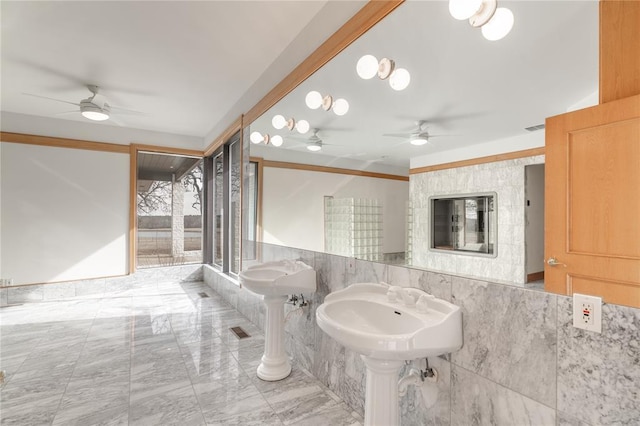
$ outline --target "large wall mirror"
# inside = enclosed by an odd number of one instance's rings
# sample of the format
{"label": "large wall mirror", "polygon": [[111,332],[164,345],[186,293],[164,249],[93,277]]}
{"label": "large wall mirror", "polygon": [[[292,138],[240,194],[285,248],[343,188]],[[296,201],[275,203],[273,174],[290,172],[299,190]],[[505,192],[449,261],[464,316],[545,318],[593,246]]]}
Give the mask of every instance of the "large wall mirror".
{"label": "large wall mirror", "polygon": [[[458,21],[450,15],[447,2],[406,1],[245,129],[251,140],[250,155],[263,163],[260,237],[262,242],[317,251],[353,250],[354,257],[522,284],[542,269],[542,223],[536,215],[542,215],[544,158],[540,153],[509,160],[438,170],[429,166],[512,152],[528,152],[544,146],[544,130],[539,130],[545,118],[597,103],[598,75],[598,1],[533,1],[499,2],[513,11],[515,22],[512,31],[501,41],[489,41],[466,21]],[[496,193],[497,229],[496,256],[462,256],[430,250],[430,198],[489,192]],[[356,65],[364,55],[374,55],[382,76],[393,64],[397,73],[390,78],[360,78]],[[343,238],[345,233],[351,237],[352,248],[338,244],[332,238]],[[411,78],[403,91],[402,70],[407,70]],[[537,231],[525,229],[532,223],[537,223]]]}

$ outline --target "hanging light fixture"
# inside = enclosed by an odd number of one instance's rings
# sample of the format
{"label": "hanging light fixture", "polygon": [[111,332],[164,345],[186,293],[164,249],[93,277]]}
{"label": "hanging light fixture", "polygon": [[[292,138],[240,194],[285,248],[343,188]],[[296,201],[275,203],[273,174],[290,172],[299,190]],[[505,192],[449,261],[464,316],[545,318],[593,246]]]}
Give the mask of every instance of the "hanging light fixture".
{"label": "hanging light fixture", "polygon": [[376,76],[378,69],[378,61],[376,57],[372,55],[363,55],[358,61],[356,67],[356,71],[359,77],[363,79],[370,79]]}
{"label": "hanging light fixture", "polygon": [[356,73],[363,79],[370,79],[377,75],[380,79],[384,80],[388,79],[390,85],[394,90],[399,91],[406,89],[408,87],[410,80],[410,74],[405,68],[397,68],[394,60],[387,58],[383,58],[378,61],[376,57],[368,54],[361,57],[356,64]]}
{"label": "hanging light fixture", "polygon": [[250,134],[250,141],[255,144],[257,144],[262,143],[264,139],[263,135],[260,132],[256,131],[255,131]]}
{"label": "hanging light fixture", "polygon": [[348,112],[349,108],[349,104],[345,99],[341,98],[338,98],[340,99],[336,99],[333,103],[333,107],[332,108],[334,113],[339,116],[343,116]]}
{"label": "hanging light fixture", "polygon": [[323,97],[322,96],[319,92],[315,91],[311,91],[306,95],[305,100],[305,102],[307,106],[311,109],[315,109],[319,108],[322,104]]}
{"label": "hanging light fixture", "polygon": [[487,40],[496,41],[505,37],[512,29],[514,22],[514,15],[508,8],[497,8],[497,0],[449,0],[449,9],[450,13],[455,19],[462,20],[468,19],[470,25],[475,28],[480,28],[483,35]]}
{"label": "hanging light fixture", "polygon": [[482,5],[483,0],[449,0],[449,11],[452,17],[458,20],[465,20],[470,18],[479,11]]}
{"label": "hanging light fixture", "polygon": [[410,82],[410,74],[406,69],[402,68],[396,68],[391,74],[389,79],[389,83],[392,89],[399,91],[403,90],[407,88]]}
{"label": "hanging light fixture", "polygon": [[305,102],[308,107],[312,109],[317,109],[321,107],[326,111],[333,110],[336,115],[341,116],[346,114],[349,109],[349,104],[346,99],[340,98],[335,100],[331,95],[322,96],[318,91],[310,91],[305,98]]}
{"label": "hanging light fixture", "polygon": [[274,116],[272,120],[272,124],[274,128],[279,130],[283,128],[287,125],[287,121],[284,117],[284,116],[278,114]]}
{"label": "hanging light fixture", "polygon": [[310,128],[310,123],[306,120],[300,120],[296,122],[295,127],[297,131],[301,134],[304,134],[308,132]]}
{"label": "hanging light fixture", "polygon": [[495,12],[491,18],[481,29],[483,35],[487,40],[496,41],[505,37],[511,30],[514,24],[514,16],[510,9],[500,7],[502,8],[497,8]]}

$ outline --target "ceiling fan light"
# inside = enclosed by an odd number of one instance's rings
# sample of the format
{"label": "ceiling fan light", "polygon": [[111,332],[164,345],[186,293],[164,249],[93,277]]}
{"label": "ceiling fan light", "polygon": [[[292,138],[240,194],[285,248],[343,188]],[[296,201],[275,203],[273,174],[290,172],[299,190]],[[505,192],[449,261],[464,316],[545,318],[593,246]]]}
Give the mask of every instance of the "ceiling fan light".
{"label": "ceiling fan light", "polygon": [[372,55],[363,55],[358,61],[356,67],[356,71],[359,77],[363,79],[370,79],[377,75],[378,71],[379,64],[377,58]]}
{"label": "ceiling fan light", "polygon": [[481,29],[483,35],[487,40],[496,41],[505,37],[511,30],[514,24],[514,16],[510,9],[501,7],[496,10],[493,16]]}
{"label": "ceiling fan light", "polygon": [[320,151],[322,148],[322,147],[321,143],[317,142],[313,142],[309,144],[308,143],[307,148],[308,150],[314,152]]}
{"label": "ceiling fan light", "polygon": [[307,106],[311,109],[315,109],[319,108],[322,104],[323,97],[322,96],[319,92],[315,91],[311,91],[306,95],[305,100],[305,102]]}
{"label": "ceiling fan light", "polygon": [[103,103],[103,107],[98,106],[92,102],[92,98],[81,100],[80,106],[80,110],[82,115],[86,118],[95,121],[103,121],[109,119],[110,108],[107,102]]}
{"label": "ceiling fan light", "polygon": [[470,18],[474,15],[481,9],[482,5],[482,0],[449,0],[449,11],[452,17],[458,20],[466,20]]}
{"label": "ceiling fan light", "polygon": [[82,111],[82,115],[86,118],[95,121],[104,121],[108,119],[109,119],[109,115],[103,112],[99,111],[92,111],[88,110],[86,111]]}
{"label": "ceiling fan light", "polygon": [[257,131],[255,131],[250,134],[250,141],[255,144],[259,144],[259,143],[263,142],[264,139],[261,133]]}
{"label": "ceiling fan light", "polygon": [[297,131],[301,134],[304,134],[308,132],[310,128],[310,123],[306,120],[299,120],[298,122],[297,120],[295,127]]}
{"label": "ceiling fan light", "polygon": [[392,89],[399,91],[403,90],[407,88],[410,82],[410,73],[406,69],[402,68],[396,68],[393,72],[389,78],[389,83]]}
{"label": "ceiling fan light", "polygon": [[278,135],[274,135],[273,137],[272,135],[270,142],[273,146],[278,147],[282,146],[283,142],[283,140],[282,136]]}
{"label": "ceiling fan light", "polygon": [[339,116],[343,116],[347,113],[349,109],[349,102],[342,98],[340,98],[335,100],[333,104],[333,108],[332,108],[334,113]]}
{"label": "ceiling fan light", "polygon": [[284,117],[284,116],[278,114],[274,116],[272,120],[272,124],[274,128],[279,130],[281,129],[287,125],[287,121]]}
{"label": "ceiling fan light", "polygon": [[410,139],[410,143],[413,145],[418,146],[424,145],[428,143],[428,139],[426,137],[418,135],[418,136],[413,137]]}

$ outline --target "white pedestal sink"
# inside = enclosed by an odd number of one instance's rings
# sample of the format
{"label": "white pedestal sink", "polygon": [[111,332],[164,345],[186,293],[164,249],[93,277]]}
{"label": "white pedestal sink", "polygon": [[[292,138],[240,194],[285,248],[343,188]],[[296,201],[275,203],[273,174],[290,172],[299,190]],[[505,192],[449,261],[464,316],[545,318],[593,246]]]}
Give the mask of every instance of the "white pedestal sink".
{"label": "white pedestal sink", "polygon": [[398,392],[398,375],[405,361],[439,355],[457,350],[462,346],[462,319],[459,307],[414,288],[391,287],[385,284],[363,283],[352,285],[342,290],[329,294],[316,311],[317,322],[321,329],[340,344],[360,354],[367,368],[365,411],[365,426],[399,425]]}
{"label": "white pedestal sink", "polygon": [[266,307],[265,330],[265,347],[263,356],[256,375],[261,379],[267,381],[277,381],[285,378],[291,373],[291,368],[284,344],[284,304],[288,299],[287,295],[314,292],[316,288],[316,273],[311,267],[300,261],[282,260],[283,261],[268,262],[253,266],[242,272],[239,275],[241,285],[251,291],[262,296]]}

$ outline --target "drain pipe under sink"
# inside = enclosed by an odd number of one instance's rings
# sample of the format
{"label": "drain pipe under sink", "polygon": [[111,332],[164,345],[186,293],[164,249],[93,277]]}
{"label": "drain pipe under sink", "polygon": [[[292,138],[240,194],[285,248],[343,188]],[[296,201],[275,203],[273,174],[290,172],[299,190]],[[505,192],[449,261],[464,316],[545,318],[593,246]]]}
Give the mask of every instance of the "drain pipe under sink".
{"label": "drain pipe under sink", "polygon": [[409,386],[414,385],[417,387],[421,394],[426,407],[429,408],[433,406],[437,400],[438,394],[437,382],[438,380],[438,371],[429,367],[428,361],[425,357],[425,361],[418,360],[421,364],[427,366],[424,370],[417,368],[415,364],[415,361],[411,362],[412,367],[407,374],[398,381],[398,393],[399,397],[403,397],[407,394]]}

